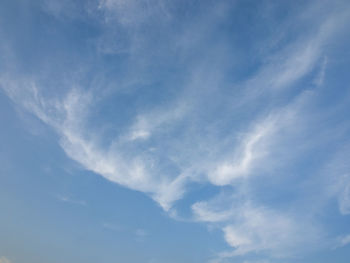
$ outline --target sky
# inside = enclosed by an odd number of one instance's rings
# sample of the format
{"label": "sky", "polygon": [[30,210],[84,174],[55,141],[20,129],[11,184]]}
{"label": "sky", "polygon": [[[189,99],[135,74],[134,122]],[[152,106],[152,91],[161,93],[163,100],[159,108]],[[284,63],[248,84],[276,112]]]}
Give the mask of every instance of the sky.
{"label": "sky", "polygon": [[97,263],[204,263],[348,263],[350,256],[350,35],[350,2],[345,0],[272,1],[230,0],[1,0],[0,8],[0,263]]}

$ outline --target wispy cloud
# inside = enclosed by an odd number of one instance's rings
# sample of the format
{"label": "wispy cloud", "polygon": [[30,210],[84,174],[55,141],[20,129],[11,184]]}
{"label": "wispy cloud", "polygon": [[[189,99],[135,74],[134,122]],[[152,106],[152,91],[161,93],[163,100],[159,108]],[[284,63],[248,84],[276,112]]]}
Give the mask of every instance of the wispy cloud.
{"label": "wispy cloud", "polygon": [[251,252],[268,251],[275,257],[284,257],[292,255],[296,251],[300,252],[307,243],[310,250],[312,247],[321,245],[320,239],[322,236],[322,230],[312,223],[312,221],[302,220],[298,216],[287,211],[278,211],[252,203],[245,194],[237,196],[231,196],[226,194],[207,202],[203,202],[195,203],[192,207],[195,217],[199,221],[211,223],[215,223],[217,227],[222,229],[226,241],[234,250],[231,252],[224,252],[219,256],[224,258],[233,256],[242,255]]}
{"label": "wispy cloud", "polygon": [[[313,211],[306,213],[293,190],[306,199],[312,190],[306,186],[303,176],[314,179],[319,173],[318,165],[308,176],[307,163],[312,148],[315,153],[324,133],[333,134],[335,128],[320,124],[334,116],[322,109],[316,109],[317,91],[307,90],[323,84],[328,58],[326,54],[327,44],[336,39],[340,27],[349,17],[347,7],[341,13],[316,16],[309,8],[298,18],[293,17],[292,22],[304,27],[304,21],[301,17],[318,17],[310,25],[311,29],[263,53],[263,58],[257,58],[259,66],[239,81],[227,81],[223,76],[232,70],[227,60],[235,60],[233,53],[239,53],[223,40],[219,39],[214,47],[206,46],[206,35],[217,27],[214,20],[225,16],[224,8],[215,7],[211,12],[209,22],[202,18],[185,28],[178,29],[173,50],[166,49],[166,54],[174,52],[171,58],[178,63],[174,67],[176,83],[160,78],[158,85],[175,90],[178,96],[164,103],[162,99],[156,100],[159,91],[152,95],[152,105],[134,107],[132,113],[121,118],[117,131],[110,137],[105,137],[94,122],[95,110],[104,106],[106,95],[102,95],[104,87],[85,88],[73,82],[67,92],[47,93],[38,78],[14,74],[1,74],[0,86],[13,101],[32,113],[49,126],[57,133],[60,145],[67,155],[86,169],[124,187],[145,193],[171,214],[177,201],[185,197],[191,183],[198,183],[215,187],[221,193],[209,200],[197,200],[192,205],[193,221],[205,223],[220,229],[226,242],[233,249],[219,254],[219,259],[255,253],[268,253],[277,257],[289,256],[294,251],[323,246],[324,230],[319,224]],[[125,68],[133,68],[132,73],[126,72],[125,82],[132,83],[135,76],[152,74],[147,71],[149,65],[158,63],[162,66],[170,64],[162,55],[158,55],[158,41],[148,36],[151,32],[144,30],[152,25],[164,33],[169,29],[164,21],[171,21],[170,3],[162,1],[140,1],[100,0],[96,12],[102,12],[102,32],[96,40],[98,53],[109,56],[127,52]],[[325,199],[338,197],[340,213],[346,215],[350,213],[350,184],[346,181],[334,180],[333,188]],[[208,52],[205,56],[192,55],[188,58],[183,54],[192,54],[201,41]],[[61,201],[85,205],[84,201],[75,200],[67,196],[58,196]],[[312,110],[329,115],[318,122]],[[139,228],[134,234],[140,238],[147,236],[147,232]],[[172,40],[172,36],[167,35],[162,42],[166,47]],[[296,83],[302,83],[308,77],[314,81],[307,84],[296,87]],[[136,88],[134,96],[142,97],[141,91]],[[307,167],[302,171],[295,171],[294,166]],[[113,225],[104,224],[105,228],[116,230]],[[196,34],[191,40],[187,38],[192,31]],[[341,242],[348,244],[347,235]],[[285,207],[281,208],[279,202],[285,202]],[[258,195],[262,190],[266,195]],[[163,32],[158,26],[166,28]]]}
{"label": "wispy cloud", "polygon": [[323,85],[326,71],[326,66],[327,68],[328,61],[327,57],[324,57],[323,62],[321,64],[319,72],[314,80],[315,85],[317,86],[321,86]]}
{"label": "wispy cloud", "polygon": [[234,223],[228,225],[223,228],[225,239],[231,247],[235,248],[231,255],[239,255],[246,254],[247,252],[270,251],[269,255],[274,255],[274,257],[289,256],[294,253],[290,251],[294,249],[300,253],[302,246],[306,244],[311,245],[315,245],[319,237],[316,229],[312,224],[304,225],[299,222],[291,216],[287,214],[280,213],[263,208],[253,207],[247,205],[237,211],[238,215]]}
{"label": "wispy cloud", "polygon": [[[323,235],[322,231],[310,221],[302,220],[287,212],[275,211],[265,207],[259,207],[250,202],[244,202],[241,198],[241,201],[232,201],[232,206],[221,211],[218,207],[223,206],[216,202],[214,204],[206,203],[204,208],[203,203],[199,214],[197,207],[193,207],[198,219],[212,223],[217,222],[217,227],[222,229],[226,241],[234,250],[220,253],[214,262],[220,262],[227,258],[244,255],[248,253],[255,253],[264,252],[268,254],[271,259],[285,258],[301,254],[308,250],[312,250],[322,245],[320,241]],[[227,195],[226,198],[231,199]]]}
{"label": "wispy cloud", "polygon": [[250,133],[244,138],[242,140],[241,146],[237,148],[236,155],[231,162],[226,162],[219,164],[215,168],[213,172],[209,173],[209,178],[210,182],[216,185],[221,185],[230,184],[235,179],[249,175],[250,172],[255,161],[264,154],[264,151],[260,145],[262,141],[267,141],[266,137],[272,132],[273,121],[267,120],[260,124]]}
{"label": "wispy cloud", "polygon": [[343,247],[348,245],[349,243],[350,245],[350,235],[348,235],[338,238],[338,242],[337,247]]}
{"label": "wispy cloud", "polygon": [[[51,101],[45,99],[41,97],[35,84],[18,84],[7,82],[2,84],[8,95],[15,101],[19,102],[27,109],[33,113],[44,122],[53,127],[60,137],[60,144],[69,157],[81,164],[85,168],[103,176],[107,179],[132,189],[148,193],[161,204],[164,209],[169,209],[172,202],[180,198],[184,194],[183,186],[186,180],[186,176],[180,175],[174,178],[168,177],[164,174],[161,179],[158,174],[151,173],[152,168],[152,163],[145,161],[143,156],[138,155],[129,159],[123,156],[122,152],[117,149],[113,141],[109,148],[102,148],[94,139],[94,135],[86,131],[86,120],[89,110],[89,104],[92,104],[92,95],[88,93],[82,94],[80,90],[74,89],[68,93],[66,97],[61,100],[55,99]],[[25,90],[28,94],[23,94],[20,90]]]}
{"label": "wispy cloud", "polygon": [[113,223],[108,223],[106,222],[102,224],[103,228],[108,229],[113,231],[117,231],[118,232],[124,230],[124,227],[121,226],[117,224]]}
{"label": "wispy cloud", "polygon": [[340,190],[339,199],[339,209],[342,214],[346,215],[350,214],[350,183],[349,176],[347,176],[348,180],[344,182],[344,184],[341,191]]}
{"label": "wispy cloud", "polygon": [[57,199],[63,202],[65,202],[78,205],[87,206],[87,205],[86,201],[82,200],[80,200],[74,199],[66,195],[59,195],[58,194]]}
{"label": "wispy cloud", "polygon": [[136,240],[140,242],[143,242],[149,234],[145,229],[137,229],[135,232]]}
{"label": "wispy cloud", "polygon": [[345,215],[350,214],[350,177],[349,173],[350,167],[345,156],[348,156],[350,148],[348,143],[343,142],[343,144],[329,162],[325,165],[324,172],[326,175],[325,185],[326,185],[325,189],[324,189],[326,197],[334,199],[338,202],[338,206],[340,214]]}
{"label": "wispy cloud", "polygon": [[182,119],[186,113],[188,106],[182,102],[176,103],[178,104],[173,105],[167,109],[162,109],[149,112],[145,114],[138,115],[134,124],[132,124],[131,128],[126,136],[126,140],[144,140],[150,137],[155,133],[161,129],[168,129],[175,122],[176,122]]}

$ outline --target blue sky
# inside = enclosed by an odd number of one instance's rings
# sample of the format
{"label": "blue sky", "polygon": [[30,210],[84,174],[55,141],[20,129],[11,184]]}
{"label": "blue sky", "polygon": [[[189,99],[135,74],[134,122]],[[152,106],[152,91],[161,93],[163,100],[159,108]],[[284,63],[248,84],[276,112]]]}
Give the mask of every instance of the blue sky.
{"label": "blue sky", "polygon": [[294,1],[104,0],[2,0],[0,7],[0,263],[124,262],[167,263],[347,263],[350,257],[350,78],[349,74],[350,62],[350,2],[343,0]]}

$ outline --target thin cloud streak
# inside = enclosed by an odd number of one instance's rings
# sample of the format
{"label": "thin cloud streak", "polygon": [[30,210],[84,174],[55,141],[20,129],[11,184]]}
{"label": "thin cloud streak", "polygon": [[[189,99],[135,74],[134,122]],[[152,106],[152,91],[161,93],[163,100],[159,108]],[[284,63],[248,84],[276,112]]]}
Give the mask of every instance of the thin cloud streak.
{"label": "thin cloud streak", "polygon": [[83,206],[87,206],[87,205],[86,201],[82,200],[80,200],[72,199],[71,197],[64,195],[59,195],[58,194],[57,199],[63,202],[65,202],[69,203]]}

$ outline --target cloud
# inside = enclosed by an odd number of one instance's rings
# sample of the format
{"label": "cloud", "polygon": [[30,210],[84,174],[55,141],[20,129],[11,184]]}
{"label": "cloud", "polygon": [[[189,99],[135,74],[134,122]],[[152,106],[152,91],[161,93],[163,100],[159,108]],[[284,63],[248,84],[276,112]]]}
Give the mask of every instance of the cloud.
{"label": "cloud", "polygon": [[0,257],[0,263],[11,263],[11,261],[5,257]]}
{"label": "cloud", "polygon": [[324,171],[326,179],[325,184],[326,186],[324,190],[328,199],[335,199],[338,203],[338,207],[340,214],[345,215],[345,216],[350,214],[350,174],[349,176],[350,167],[348,162],[345,156],[348,156],[350,148],[349,143],[344,140],[340,148],[332,158],[328,162],[325,166]]}
{"label": "cloud", "polygon": [[103,30],[103,34],[97,39],[96,44],[98,52],[106,55],[127,54],[131,56],[144,56],[142,52],[148,45],[149,41],[149,37],[148,33],[159,26],[164,26],[169,22],[171,15],[168,9],[168,2],[161,0],[140,1],[134,0],[127,1],[121,0],[99,0],[96,13],[102,13],[103,15],[97,17],[102,17],[101,23]]}
{"label": "cloud", "polygon": [[312,70],[319,56],[320,49],[319,45],[321,40],[316,39],[312,38],[309,42],[304,42],[301,46],[300,44],[291,52],[287,53],[290,57],[281,64],[280,68],[274,78],[271,82],[271,87],[276,88],[287,87],[295,82]]}
{"label": "cloud", "polygon": [[[300,219],[289,213],[270,209],[266,207],[258,206],[249,201],[238,201],[227,196],[226,199],[231,199],[231,207],[222,208],[222,204],[217,202],[211,203],[201,203],[192,207],[198,220],[212,223],[217,222],[217,227],[221,228],[226,241],[234,250],[220,253],[218,258],[218,262],[222,259],[237,256],[241,256],[250,253],[268,252],[271,258],[283,258],[292,256],[308,249],[312,250],[319,245],[320,240],[322,233],[319,228],[310,221]],[[199,204],[202,210],[198,213]]]}
{"label": "cloud", "polygon": [[155,133],[159,132],[163,129],[169,128],[173,123],[182,119],[188,110],[188,106],[183,102],[179,102],[174,105],[172,105],[166,109],[155,110],[147,113],[141,114],[136,117],[136,121],[132,124],[130,129],[125,137],[127,141],[128,140],[142,140],[149,139]]}
{"label": "cloud", "polygon": [[166,1],[159,0],[143,1],[132,0],[128,1],[120,0],[100,0],[98,8],[108,11],[108,15],[116,18],[119,23],[124,26],[129,26],[133,27],[136,26],[140,26],[147,22],[150,19],[155,19],[151,16],[164,16],[168,18],[169,14],[166,7]]}
{"label": "cloud", "polygon": [[350,235],[348,235],[338,238],[338,246],[336,247],[343,247],[348,245],[349,243],[350,245]]}
{"label": "cloud", "polygon": [[138,155],[131,157],[124,156],[122,151],[117,150],[114,142],[107,148],[101,147],[94,138],[97,136],[91,132],[86,128],[89,111],[89,107],[93,104],[92,98],[92,94],[75,89],[71,90],[66,96],[61,99],[46,100],[40,95],[35,83],[29,82],[23,83],[16,83],[7,79],[2,79],[2,85],[9,97],[18,102],[44,122],[52,127],[60,137],[60,144],[68,156],[79,163],[86,169],[101,175],[111,181],[132,189],[147,193],[161,205],[166,210],[170,209],[172,202],[182,197],[187,176],[181,175],[172,178],[166,175],[159,177],[152,169],[152,165],[144,159],[145,157]]}
{"label": "cloud", "polygon": [[229,224],[223,228],[224,235],[225,239],[231,247],[235,248],[233,255],[242,255],[250,252],[269,251],[269,254],[276,257],[285,256],[291,256],[293,249],[297,249],[298,252],[305,243],[310,245],[317,240],[317,233],[311,235],[311,232],[315,231],[313,226],[309,224],[305,226],[305,222],[302,223],[287,214],[280,213],[264,208],[252,206],[249,204],[238,209],[237,213],[238,215],[233,224]]}
{"label": "cloud", "polygon": [[123,229],[125,228],[121,226],[113,223],[104,223],[102,224],[103,228],[111,230],[118,232],[125,230]]}
{"label": "cloud", "polygon": [[135,157],[127,158],[117,149],[112,146],[106,149],[102,148],[92,139],[85,138],[82,130],[85,128],[77,126],[81,120],[82,115],[80,113],[85,107],[81,106],[84,99],[78,94],[68,95],[63,104],[67,114],[60,132],[62,134],[61,141],[62,147],[71,158],[82,164],[85,168],[103,176],[109,180],[117,183],[132,189],[148,193],[166,210],[170,208],[172,202],[180,198],[183,193],[183,185],[185,177],[181,176],[170,178],[165,175],[160,179],[157,175],[151,172],[152,168],[151,164],[147,164],[143,157],[136,155]]}
{"label": "cloud", "polygon": [[249,175],[253,166],[255,161],[260,158],[264,155],[264,150],[259,147],[266,137],[272,133],[273,123],[268,117],[267,120],[261,123],[250,133],[244,138],[242,139],[241,146],[237,148],[235,155],[236,157],[230,162],[225,162],[217,165],[213,171],[208,174],[210,182],[216,185],[223,185],[230,184],[235,179]]}
{"label": "cloud", "polygon": [[58,200],[59,200],[63,202],[68,202],[68,203],[80,205],[85,206],[87,205],[86,201],[82,200],[79,200],[73,199],[65,195],[59,195],[57,196]]}
{"label": "cloud", "polygon": [[328,62],[328,61],[327,57],[324,57],[323,61],[320,67],[320,71],[319,72],[314,80],[314,84],[317,86],[322,86],[324,82],[325,75],[326,69]]}
{"label": "cloud", "polygon": [[138,237],[142,238],[148,235],[147,231],[146,231],[143,229],[138,229],[135,231],[135,235]]}
{"label": "cloud", "polygon": [[350,214],[350,182],[347,182],[344,186],[343,190],[340,192],[339,197],[339,208],[340,212],[344,215],[346,215]]}
{"label": "cloud", "polygon": [[[295,100],[279,108],[275,108],[264,115],[263,118],[259,117],[251,122],[254,124],[245,131],[240,133],[233,149],[228,151],[223,155],[213,161],[213,163],[208,165],[208,178],[210,183],[219,186],[239,184],[239,180],[245,180],[252,176],[271,173],[276,167],[285,165],[284,160],[288,156],[283,156],[278,152],[285,152],[289,146],[289,141],[298,140],[297,135],[303,132],[301,127],[308,117],[304,112],[306,107],[314,97],[313,92],[309,91],[301,92]],[[289,154],[293,154],[291,150]]]}
{"label": "cloud", "polygon": [[228,210],[214,211],[208,207],[208,203],[206,202],[197,202],[192,205],[192,209],[194,214],[197,221],[212,222],[219,222],[226,221],[233,217],[233,211]]}
{"label": "cloud", "polygon": [[[335,38],[341,24],[347,19],[347,11],[319,16],[307,9],[301,16],[312,17],[316,21],[308,21],[312,30],[293,36],[261,54],[256,54],[259,67],[250,71],[239,81],[231,81],[232,66],[229,61],[236,59],[233,54],[241,52],[214,35],[226,15],[222,7],[210,11],[207,17],[201,17],[182,28],[167,31],[170,27],[163,21],[171,21],[172,17],[168,1],[142,1],[100,0],[96,12],[102,16],[100,36],[96,39],[98,55],[107,56],[128,53],[119,67],[128,69],[122,82],[143,86],[129,91],[128,96],[149,100],[147,105],[125,104],[131,113],[127,114],[117,107],[111,121],[98,113],[98,109],[106,107],[107,95],[102,95],[109,88],[101,86],[90,88],[72,81],[64,91],[48,93],[38,77],[15,73],[1,74],[0,85],[10,99],[39,118],[57,133],[60,145],[68,157],[80,164],[84,168],[126,188],[142,192],[149,196],[174,218],[178,218],[173,208],[177,201],[185,197],[191,183],[197,183],[215,188],[220,194],[208,200],[196,200],[191,207],[194,221],[204,223],[220,229],[226,242],[232,249],[218,256],[224,258],[255,253],[270,254],[276,257],[290,256],[293,251],[303,251],[305,247],[322,247],[324,236],[313,211],[303,211],[311,192],[327,189],[323,186],[306,187],[305,178],[313,180],[319,175],[318,169],[305,163],[318,152],[326,152],[319,145],[324,132],[336,137],[332,128],[320,124],[326,117],[318,119],[310,112],[317,111],[322,115],[326,112],[315,107],[314,102],[320,93],[308,90],[308,85],[295,86],[319,69],[313,84],[320,87],[324,81],[328,57],[324,55],[328,43]],[[350,213],[350,184],[334,180],[332,198],[338,198],[340,212],[345,215]],[[150,95],[151,99],[144,99],[143,83],[150,83],[158,89]],[[100,129],[104,124],[113,126],[113,135],[108,137]],[[61,201],[85,205],[83,201],[75,200],[65,196],[59,196]],[[169,99],[158,98],[163,89],[170,89]],[[164,67],[176,76],[168,79],[168,73],[148,65]],[[304,19],[292,17],[292,23],[304,27]],[[53,5],[57,16],[63,9],[61,5]],[[122,93],[106,93],[110,96],[123,97]],[[208,44],[207,38],[215,40],[216,44]],[[143,229],[134,234],[144,237]],[[142,81],[134,79],[141,75]],[[110,86],[118,85],[112,80]],[[118,120],[117,124],[113,124],[113,118]],[[105,228],[114,229],[106,223]],[[153,83],[148,78],[156,78]],[[294,167],[304,167],[300,171]],[[200,44],[202,48],[197,55]],[[173,98],[174,89],[177,95]]]}
{"label": "cloud", "polygon": [[[219,254],[218,262],[227,258],[259,253],[266,254],[273,258],[287,258],[300,253],[306,253],[327,245],[323,227],[317,223],[317,205],[330,197],[320,196],[319,191],[324,191],[322,187],[327,187],[328,183],[322,184],[318,173],[314,177],[309,175],[305,178],[297,177],[291,180],[292,175],[289,170],[298,165],[308,154],[323,137],[315,136],[305,136],[312,130],[306,124],[314,120],[315,116],[308,113],[310,104],[315,98],[315,92],[306,92],[301,94],[292,103],[269,114],[265,119],[258,121],[252,131],[241,137],[241,147],[237,147],[238,157],[231,162],[240,168],[245,163],[249,163],[248,169],[238,177],[234,168],[224,175],[228,178],[223,183],[233,186],[231,190],[225,189],[219,195],[208,201],[195,202],[192,206],[195,221],[206,222],[211,226],[222,230],[225,240],[234,249]],[[305,203],[297,203],[288,204],[286,208],[273,209],[276,200],[264,199],[269,194],[275,198],[284,198],[283,191],[290,191],[289,182],[293,183],[293,191],[297,191],[301,184],[304,188],[309,177],[312,179],[311,189],[305,188],[305,192],[298,192],[298,197]],[[304,206],[308,207],[308,203],[313,191],[318,191],[318,200],[310,200],[316,210],[304,210]],[[243,162],[249,156],[258,156],[250,159],[250,162]],[[275,180],[277,184],[268,185]],[[319,184],[316,188],[315,179]],[[264,132],[259,131],[262,126]],[[321,190],[315,190],[318,186]]]}

